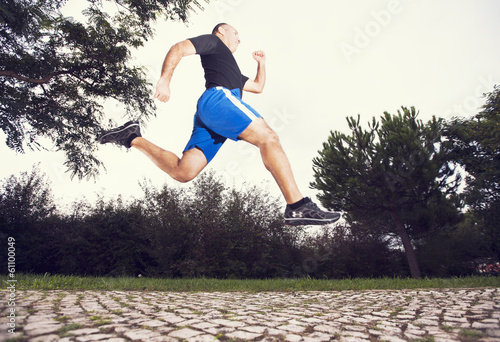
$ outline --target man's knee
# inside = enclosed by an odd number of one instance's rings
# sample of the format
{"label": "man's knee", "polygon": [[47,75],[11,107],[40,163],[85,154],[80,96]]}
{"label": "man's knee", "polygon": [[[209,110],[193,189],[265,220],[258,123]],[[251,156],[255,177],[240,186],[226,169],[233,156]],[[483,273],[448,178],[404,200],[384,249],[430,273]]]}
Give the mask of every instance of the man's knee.
{"label": "man's knee", "polygon": [[173,178],[177,181],[182,183],[186,183],[192,181],[199,173],[200,172],[191,171],[187,171],[185,172],[180,172],[174,175]]}
{"label": "man's knee", "polygon": [[206,158],[204,154],[199,148],[194,148],[184,152],[182,157],[177,166],[177,167],[171,175],[174,179],[182,183],[186,183],[194,179],[204,168],[208,163]]}
{"label": "man's knee", "polygon": [[194,177],[184,176],[186,175],[180,175],[176,177],[174,177],[175,179],[176,180],[181,183],[187,183],[194,179]]}
{"label": "man's knee", "polygon": [[278,134],[266,124],[264,124],[266,125],[262,128],[260,136],[261,136],[260,143],[267,146],[280,145],[280,140]]}

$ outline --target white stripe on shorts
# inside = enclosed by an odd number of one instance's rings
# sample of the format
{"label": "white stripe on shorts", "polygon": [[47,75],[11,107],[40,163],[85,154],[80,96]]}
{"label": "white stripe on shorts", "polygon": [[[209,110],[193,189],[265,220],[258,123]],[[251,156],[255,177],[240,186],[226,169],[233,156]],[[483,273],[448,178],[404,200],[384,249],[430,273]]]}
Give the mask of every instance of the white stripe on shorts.
{"label": "white stripe on shorts", "polygon": [[237,107],[253,121],[257,119],[259,118],[249,109],[244,105],[241,102],[241,101],[232,94],[231,91],[226,88],[222,87],[215,87],[218,89],[223,91],[227,98]]}

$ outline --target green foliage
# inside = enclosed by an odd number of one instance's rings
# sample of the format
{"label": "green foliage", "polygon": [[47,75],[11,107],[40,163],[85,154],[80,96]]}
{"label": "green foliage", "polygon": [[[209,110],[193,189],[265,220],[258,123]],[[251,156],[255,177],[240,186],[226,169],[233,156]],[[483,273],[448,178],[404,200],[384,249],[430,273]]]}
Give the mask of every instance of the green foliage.
{"label": "green foliage", "polygon": [[0,5],[0,99],[0,127],[7,136],[6,145],[17,152],[23,152],[26,148],[35,149],[44,148],[40,142],[45,138],[66,154],[66,165],[71,172],[81,178],[96,175],[103,163],[95,157],[96,138],[101,132],[105,122],[103,104],[105,99],[113,99],[125,105],[125,115],[134,119],[146,119],[155,114],[155,106],[151,96],[150,86],[141,67],[131,65],[131,49],[138,48],[153,34],[151,23],[162,16],[172,19],[186,21],[191,5],[200,6],[195,0],[167,0],[147,1],[115,0],[117,10],[115,14],[104,12],[101,1],[89,0],[87,9],[83,12],[88,22],[81,22],[63,16],[59,11],[66,1],[60,0],[45,1],[27,0],[23,1],[7,0]]}
{"label": "green foliage", "polygon": [[[149,242],[146,237],[142,228],[143,221],[142,208],[135,203],[124,206],[121,200],[105,202],[101,199],[96,204],[81,220],[70,219],[66,222],[62,222],[66,230],[64,234],[65,240],[59,247],[59,254],[67,256],[72,255],[71,259],[67,257],[57,262],[59,270],[63,273],[76,273],[86,275],[126,275],[137,274],[139,270],[143,270],[154,261],[150,254]],[[85,264],[80,263],[82,259],[86,260]]]}
{"label": "green foliage", "polygon": [[[415,233],[429,231],[455,221],[458,214],[457,208],[449,205],[450,198],[459,185],[460,178],[450,163],[449,152],[442,143],[442,121],[434,118],[425,124],[417,118],[418,114],[415,109],[402,107],[396,116],[385,112],[378,123],[374,117],[367,130],[360,127],[360,118],[355,119],[351,117],[347,119],[352,135],[348,135],[333,131],[317,157],[313,160],[315,179],[311,186],[321,191],[319,197],[322,203],[326,207],[347,212],[346,217],[349,223],[365,223],[373,230],[384,235],[390,234],[399,235],[406,252],[412,275],[416,278],[420,276],[417,260],[413,254],[411,237],[415,238]],[[431,204],[448,210],[447,222],[441,222],[436,218],[441,214],[427,210]]]}
{"label": "green foliage", "polygon": [[12,175],[4,180],[0,185],[0,210],[2,213],[2,232],[9,233],[15,232],[16,224],[21,225],[39,221],[48,217],[56,211],[48,181],[45,175],[40,174],[38,166],[34,166],[31,173],[26,172],[22,172],[19,177]]}
{"label": "green foliage", "polygon": [[340,225],[333,227],[324,227],[318,235],[308,237],[305,242],[303,252],[306,257],[302,265],[303,271],[307,271],[307,275],[314,277],[338,278],[359,277],[381,277],[389,275],[404,275],[407,271],[403,266],[404,254],[397,250],[391,249],[391,239],[375,233],[358,224]]}
{"label": "green foliage", "polygon": [[45,223],[51,222],[56,213],[56,209],[46,176],[41,174],[38,167],[34,167],[30,173],[24,172],[17,177],[13,175],[4,180],[0,185],[0,237],[1,241],[6,241],[8,237],[13,237],[16,241],[16,249],[24,251],[16,256],[16,266],[27,271],[35,270],[39,265],[45,263],[39,257],[52,247],[52,241],[48,239],[48,235],[45,229]]}
{"label": "green foliage", "polygon": [[463,220],[455,226],[451,228],[438,231],[423,237],[420,240],[418,251],[419,259],[421,263],[422,270],[427,276],[440,277],[452,274],[459,276],[473,274],[479,267],[482,263],[490,263],[488,259],[490,252],[488,242],[489,240],[481,230],[482,224],[469,212]]}
{"label": "green foliage", "polygon": [[299,230],[283,227],[282,210],[278,201],[255,186],[239,190],[226,188],[218,177],[210,173],[203,174],[189,188],[173,188],[166,185],[159,189],[144,183],[144,197],[124,203],[121,198],[114,200],[100,199],[92,205],[84,201],[74,203],[73,208],[68,213],[58,213],[52,199],[44,176],[36,170],[30,175],[25,173],[20,177],[11,176],[2,184],[0,198],[0,238],[15,237],[16,245],[22,252],[16,260],[19,271],[39,273],[55,273],[94,276],[111,276],[136,275],[170,277],[262,278],[284,275],[290,272],[290,254],[300,255],[297,244]]}
{"label": "green foliage", "polygon": [[276,275],[284,271],[278,260],[285,258],[278,247],[273,251],[277,237],[280,242],[294,240],[293,235],[282,228],[282,213],[276,200],[256,187],[241,190],[227,189],[215,175],[208,173],[197,179],[189,191],[185,191],[164,187],[159,191],[144,185],[145,195],[144,203],[148,219],[147,232],[151,239],[155,256],[159,261],[158,271],[161,276],[188,277],[198,276],[221,277],[262,277]]}
{"label": "green foliage", "polygon": [[491,203],[500,202],[500,86],[497,86],[493,92],[487,94],[487,101],[482,111],[470,119],[456,118],[449,122],[446,128],[446,135],[448,138],[452,149],[454,153],[454,160],[458,163],[464,166],[469,175],[467,179],[468,188],[466,194],[467,203],[473,206],[474,209],[487,209]]}
{"label": "green foliage", "polygon": [[458,185],[459,175],[450,182],[449,178],[455,174],[448,161],[447,151],[441,148],[441,135],[442,121],[434,118],[425,125],[416,118],[418,114],[414,108],[408,109],[403,107],[396,116],[385,112],[379,124],[374,117],[367,131],[360,126],[360,118],[347,118],[348,124],[352,132],[351,136],[338,132],[332,132],[327,142],[323,144],[323,150],[319,151],[319,156],[313,160],[315,179],[311,186],[323,192],[319,197],[323,205],[333,209],[346,211],[352,220],[362,217],[366,214],[383,212],[393,208],[411,207],[443,192],[453,192]]}
{"label": "green foliage", "polygon": [[[45,273],[88,276],[138,276],[166,278],[277,278],[313,277],[320,278],[382,277],[406,276],[408,269],[404,264],[404,254],[398,249],[394,249],[394,235],[381,234],[374,221],[369,227],[362,223],[324,227],[316,236],[310,235],[310,230],[283,226],[283,205],[258,186],[244,186],[240,189],[227,188],[214,173],[205,173],[188,187],[153,186],[145,181],[142,185],[144,196],[124,202],[121,198],[106,200],[101,198],[95,203],[91,204],[84,200],[75,202],[70,210],[59,212],[53,201],[46,177],[35,168],[32,172],[9,177],[3,181],[0,190],[0,239],[16,238],[16,272],[41,274]],[[417,251],[426,275],[450,276],[474,274],[478,262],[487,262],[488,245],[472,216],[468,216],[468,224],[462,223],[457,229],[433,232],[420,236]],[[118,283],[105,280],[104,286],[123,286]]]}
{"label": "green foliage", "polygon": [[481,112],[469,119],[455,118],[446,125],[445,135],[449,140],[450,148],[453,153],[453,158],[455,162],[464,167],[468,174],[466,178],[466,188],[462,196],[467,204],[471,207],[477,219],[483,222],[485,234],[490,242],[492,251],[500,260],[500,135],[500,87],[496,86],[494,90],[486,95],[487,100]]}

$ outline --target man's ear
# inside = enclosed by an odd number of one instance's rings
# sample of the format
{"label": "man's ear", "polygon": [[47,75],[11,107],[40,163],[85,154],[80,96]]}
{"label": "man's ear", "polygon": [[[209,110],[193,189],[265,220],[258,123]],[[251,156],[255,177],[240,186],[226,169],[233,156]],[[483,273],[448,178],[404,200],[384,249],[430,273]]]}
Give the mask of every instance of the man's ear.
{"label": "man's ear", "polygon": [[222,25],[218,27],[217,32],[218,33],[222,35],[224,35],[225,31],[225,25]]}

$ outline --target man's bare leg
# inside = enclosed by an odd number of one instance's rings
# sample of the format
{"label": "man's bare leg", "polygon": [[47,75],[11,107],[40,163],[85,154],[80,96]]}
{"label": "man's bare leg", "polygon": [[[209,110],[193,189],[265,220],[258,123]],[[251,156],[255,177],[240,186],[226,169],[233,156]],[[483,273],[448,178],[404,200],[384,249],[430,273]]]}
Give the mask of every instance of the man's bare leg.
{"label": "man's bare leg", "polygon": [[207,161],[202,151],[196,148],[186,151],[181,158],[169,151],[163,149],[141,137],[137,137],[131,142],[131,146],[142,152],[148,157],[162,170],[168,174],[174,179],[180,182],[187,182],[195,178],[203,169],[207,165]]}
{"label": "man's bare leg", "polygon": [[267,124],[261,117],[251,123],[244,132],[240,134],[239,138],[256,146],[259,148],[265,167],[270,171],[277,183],[287,203],[290,204],[300,201],[303,197],[298,188],[296,183],[287,157],[280,143],[278,136]]}
{"label": "man's bare leg", "polygon": [[[287,158],[282,148],[276,133],[267,125],[263,119],[258,119],[251,123],[239,138],[253,144],[259,148],[266,168],[272,173],[284,196],[287,203],[284,215],[284,223],[291,226],[304,225],[321,225],[336,222],[340,217],[340,213],[322,211],[310,198],[303,198],[297,187]],[[161,169],[175,179],[181,182],[191,181],[207,165],[207,161],[202,151],[194,148],[185,152],[181,159],[172,153],[161,148],[141,137],[138,122],[130,122],[104,133],[97,139],[101,144],[113,143],[127,147],[135,147],[146,155]]]}

